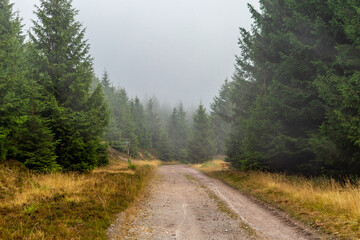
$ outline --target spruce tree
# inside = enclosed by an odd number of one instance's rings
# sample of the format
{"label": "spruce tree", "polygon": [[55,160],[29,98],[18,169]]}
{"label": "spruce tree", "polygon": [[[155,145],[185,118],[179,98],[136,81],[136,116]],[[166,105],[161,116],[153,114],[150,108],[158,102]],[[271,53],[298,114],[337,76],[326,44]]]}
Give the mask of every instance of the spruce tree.
{"label": "spruce tree", "polygon": [[160,144],[161,125],[159,116],[155,108],[155,103],[154,99],[151,98],[147,103],[146,108],[146,114],[148,123],[148,127],[150,131],[151,140],[152,146],[152,148],[157,149],[159,148]]}
{"label": "spruce tree", "polygon": [[135,134],[137,137],[139,141],[139,147],[143,149],[150,149],[151,147],[151,143],[150,132],[148,128],[146,117],[146,114],[144,108],[141,103],[139,98],[137,96],[135,99],[131,101],[130,106],[131,104],[131,110],[132,118],[135,124]]}
{"label": "spruce tree", "polygon": [[115,101],[115,95],[116,89],[109,83],[111,82],[110,78],[109,73],[105,70],[102,76],[101,81],[105,95],[106,98],[109,105],[109,113],[110,111],[109,118],[109,123],[102,136],[107,142],[110,146],[116,149],[121,149],[124,147],[123,144],[124,141],[121,136],[122,134],[119,121],[118,122],[117,118],[114,113],[117,112],[117,104]]}
{"label": "spruce tree", "polygon": [[214,153],[215,153],[214,138],[213,130],[211,125],[210,118],[206,111],[205,107],[201,103],[193,115],[193,119],[194,125],[192,131],[192,135],[188,145],[189,162],[198,163],[204,162],[210,160]]}
{"label": "spruce tree", "polygon": [[338,31],[338,27],[332,22],[332,11],[326,1],[301,1],[279,0],[275,1],[261,0],[261,13],[250,6],[250,10],[255,21],[252,27],[252,31],[241,30],[240,46],[242,53],[237,59],[237,71],[234,77],[235,87],[232,96],[232,101],[236,104],[233,119],[233,128],[228,147],[229,159],[236,165],[244,167],[262,165],[274,170],[300,171],[307,172],[320,170],[321,165],[317,161],[316,155],[311,145],[312,137],[319,134],[318,128],[324,119],[324,106],[314,85],[314,80],[332,66],[332,61],[336,54],[334,32]]}
{"label": "spruce tree", "polygon": [[172,156],[174,160],[181,161],[183,161],[182,162],[187,160],[187,145],[189,128],[188,127],[186,118],[186,114],[183,108],[183,104],[179,104],[177,108],[174,108],[172,113],[169,119],[168,127],[169,139],[171,143],[172,152]]}
{"label": "spruce tree", "polygon": [[315,83],[320,94],[326,105],[326,118],[320,128],[321,134],[313,138],[312,145],[318,157],[319,161],[324,163],[324,167],[325,173],[338,175],[355,174],[360,175],[360,93],[360,35],[359,31],[360,25],[360,4],[358,1],[346,0],[334,0],[329,2],[329,7],[334,13],[332,20],[333,30],[333,39],[336,39],[336,47],[337,55],[334,61],[334,67],[329,68],[327,72],[317,78]]}
{"label": "spruce tree", "polygon": [[89,45],[84,38],[85,30],[75,18],[78,12],[72,5],[72,0],[41,0],[35,12],[38,20],[33,22],[34,26],[30,37],[38,53],[37,58],[40,63],[37,77],[48,95],[48,111],[42,115],[50,119],[50,125],[58,143],[56,149],[57,161],[64,169],[84,171],[93,169],[104,156],[103,151],[104,147],[100,142],[99,136],[107,125],[108,117],[104,101],[100,86],[92,93],[90,88],[93,76],[92,59],[89,53]]}
{"label": "spruce tree", "polygon": [[21,96],[20,96],[24,72],[20,65],[23,63],[22,53],[23,37],[21,34],[21,23],[19,18],[14,13],[12,9],[13,5],[8,0],[0,1],[0,160],[5,160],[8,155],[9,148],[11,148],[11,132],[16,128],[17,116],[19,116],[21,104]]}
{"label": "spruce tree", "polygon": [[216,154],[224,155],[225,151],[225,144],[227,137],[230,132],[231,126],[231,117],[233,114],[233,110],[234,106],[230,99],[231,95],[231,91],[233,86],[233,84],[226,79],[224,83],[221,87],[218,96],[214,98],[213,102],[210,107],[211,107],[211,113],[210,113],[212,125],[213,125],[214,133],[216,136]]}

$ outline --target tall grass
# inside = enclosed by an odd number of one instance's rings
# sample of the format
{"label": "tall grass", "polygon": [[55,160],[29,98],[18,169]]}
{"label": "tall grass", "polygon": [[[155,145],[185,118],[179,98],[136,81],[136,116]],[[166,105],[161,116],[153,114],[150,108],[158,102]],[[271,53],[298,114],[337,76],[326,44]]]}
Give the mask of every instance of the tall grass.
{"label": "tall grass", "polygon": [[111,161],[110,165],[86,174],[71,173],[38,174],[28,171],[16,162],[0,165],[0,239],[106,239],[105,231],[118,213],[126,209],[133,200],[142,190],[152,175],[154,167],[160,163],[156,161],[149,162],[137,161],[138,166],[137,170],[128,170],[126,161]]}
{"label": "tall grass", "polygon": [[258,172],[244,172],[232,170],[222,171],[219,162],[211,162],[216,165],[210,168],[205,164],[197,167],[211,176],[222,180],[230,185],[240,189],[245,192],[288,212],[295,217],[325,232],[336,236],[342,239],[360,239],[360,183],[356,184],[350,182],[340,183],[334,180],[325,177],[309,179],[304,177],[283,175],[285,174]]}

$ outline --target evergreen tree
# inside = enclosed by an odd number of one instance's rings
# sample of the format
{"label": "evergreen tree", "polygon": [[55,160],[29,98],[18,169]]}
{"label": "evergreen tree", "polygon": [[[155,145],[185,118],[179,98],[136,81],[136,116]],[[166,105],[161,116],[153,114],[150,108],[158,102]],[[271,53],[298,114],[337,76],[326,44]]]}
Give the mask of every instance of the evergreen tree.
{"label": "evergreen tree", "polygon": [[114,87],[110,85],[110,78],[108,72],[105,70],[102,76],[101,83],[103,87],[105,95],[109,105],[110,110],[109,123],[102,136],[108,143],[110,146],[116,149],[120,149],[124,150],[122,135],[121,129],[119,125],[120,124],[117,118],[114,113],[118,113],[117,109],[117,105],[115,97],[116,96],[115,91],[116,91]]}
{"label": "evergreen tree", "polygon": [[93,77],[92,60],[89,54],[89,45],[84,38],[85,30],[75,18],[78,12],[72,6],[71,0],[41,0],[40,7],[36,7],[36,14],[39,21],[33,21],[34,26],[30,37],[38,52],[39,69],[36,76],[48,95],[48,110],[43,116],[49,118],[51,128],[55,135],[55,139],[59,142],[56,147],[57,161],[64,169],[75,170],[92,170],[104,156],[104,147],[100,142],[99,136],[107,125],[108,119],[108,113],[100,85],[92,93],[90,88]]}
{"label": "evergreen tree", "polygon": [[155,104],[155,103],[154,99],[151,98],[148,102],[146,106],[146,110],[147,116],[148,125],[150,132],[152,147],[153,148],[158,149],[160,145],[161,124],[157,111],[156,113]]}
{"label": "evergreen tree", "polygon": [[145,110],[140,102],[139,98],[136,97],[135,99],[131,101],[131,110],[132,118],[135,124],[135,134],[137,137],[139,141],[139,147],[145,149],[150,149],[151,147],[151,143],[150,132],[147,125],[146,116]]}
{"label": "evergreen tree", "polygon": [[[135,133],[136,127],[132,117],[131,110],[131,106],[130,101],[125,90],[126,89],[117,89],[115,92],[113,106],[112,104],[113,109],[113,113],[115,117],[116,122],[117,122],[121,132],[122,143],[126,142],[130,142],[130,154],[133,156],[138,156],[139,144],[138,138]],[[125,145],[123,144],[119,150],[126,152],[127,150]]]}
{"label": "evergreen tree", "polygon": [[210,160],[213,155],[215,151],[214,142],[214,137],[212,128],[210,118],[206,112],[205,108],[201,103],[198,108],[195,112],[193,116],[193,120],[194,124],[191,138],[189,142],[188,147],[189,161],[195,163],[199,163],[204,162]]}
{"label": "evergreen tree", "polygon": [[160,138],[159,145],[157,149],[158,151],[158,155],[159,159],[165,161],[169,161],[173,160],[172,155],[172,150],[170,142],[170,140],[166,131],[162,131],[160,134]]}
{"label": "evergreen tree", "polygon": [[336,31],[333,35],[336,40],[336,47],[337,54],[334,63],[334,67],[328,69],[327,73],[317,78],[315,83],[321,96],[326,104],[326,119],[321,126],[321,135],[313,138],[312,144],[320,162],[325,163],[324,167],[325,173],[337,174],[355,174],[360,175],[360,88],[360,35],[359,31],[360,23],[360,4],[358,1],[346,0],[334,0],[329,2],[329,7],[334,13],[332,20],[333,27]]}
{"label": "evergreen tree", "polygon": [[24,45],[21,29],[21,21],[12,11],[13,4],[6,0],[0,2],[0,88],[0,159],[11,158],[22,162],[28,167],[34,170],[45,172],[59,170],[56,160],[53,135],[48,127],[47,120],[40,116],[40,112],[44,109],[41,103],[43,99],[40,86],[36,82],[29,73],[27,68],[31,68],[31,60],[28,56],[31,50],[31,44]]}
{"label": "evergreen tree", "polygon": [[21,65],[23,61],[21,48],[23,44],[23,38],[21,34],[21,23],[19,18],[14,13],[12,9],[14,4],[10,4],[8,0],[0,1],[0,160],[4,160],[7,158],[10,145],[11,132],[16,128],[16,120],[20,113],[21,101],[21,96],[20,96],[24,72],[21,68]]}
{"label": "evergreen tree", "polygon": [[225,143],[227,136],[230,132],[231,126],[231,117],[233,114],[233,110],[234,106],[230,98],[232,83],[227,80],[226,79],[223,85],[222,85],[218,96],[214,98],[213,102],[210,107],[211,107],[211,112],[210,114],[215,136],[216,136],[216,154],[221,154],[221,155],[225,153]]}
{"label": "evergreen tree", "polygon": [[242,55],[237,58],[237,71],[234,77],[235,87],[232,96],[232,100],[235,104],[235,110],[232,118],[233,128],[230,140],[228,144],[228,159],[238,166],[245,167],[262,165],[274,170],[302,171],[307,172],[314,170],[318,171],[321,165],[317,161],[316,156],[311,145],[312,137],[319,134],[318,129],[324,118],[324,106],[313,83],[319,74],[323,74],[331,65],[336,52],[334,47],[335,43],[334,33],[339,29],[332,21],[332,13],[326,1],[302,1],[280,0],[274,1],[262,0],[260,3],[262,12],[260,13],[250,6],[250,10],[255,21],[251,33],[242,28],[240,43]]}
{"label": "evergreen tree", "polygon": [[186,114],[181,103],[177,108],[174,108],[172,113],[169,119],[168,129],[169,137],[172,147],[172,156],[174,160],[181,161],[186,161],[187,159],[187,149],[188,131],[189,131],[186,118]]}

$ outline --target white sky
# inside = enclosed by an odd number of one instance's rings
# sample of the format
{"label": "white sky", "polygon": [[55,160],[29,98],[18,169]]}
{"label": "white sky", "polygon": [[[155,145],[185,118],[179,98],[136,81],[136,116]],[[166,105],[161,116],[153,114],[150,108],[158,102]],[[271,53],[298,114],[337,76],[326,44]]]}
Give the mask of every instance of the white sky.
{"label": "white sky", "polygon": [[[93,0],[73,0],[74,7],[80,10],[78,19],[87,29],[86,37],[91,45],[91,53],[94,58],[96,74],[100,76],[106,67],[114,85],[124,87],[131,97],[136,95],[140,97],[156,95],[160,102],[174,105],[181,101],[188,107],[196,106],[201,100],[205,105],[209,105],[225,78],[230,78],[234,71],[235,55],[239,54],[237,43],[239,35],[239,26],[249,29],[252,22],[247,6],[247,2],[258,8],[258,0]],[[11,0],[15,4],[14,9],[19,11],[26,25],[25,31],[31,26],[30,20],[35,18],[33,14],[34,6],[39,4],[39,0]]]}

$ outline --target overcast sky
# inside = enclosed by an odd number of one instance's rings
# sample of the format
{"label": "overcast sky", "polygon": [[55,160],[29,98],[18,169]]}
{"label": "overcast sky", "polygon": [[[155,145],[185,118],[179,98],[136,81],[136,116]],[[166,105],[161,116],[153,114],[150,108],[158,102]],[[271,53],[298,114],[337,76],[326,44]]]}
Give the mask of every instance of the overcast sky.
{"label": "overcast sky", "polygon": [[[97,0],[73,0],[73,6],[81,11],[77,19],[87,28],[86,37],[91,45],[91,50],[97,75],[101,77],[102,71],[106,68],[114,85],[124,87],[131,96],[148,97],[154,95],[163,103],[174,105],[181,101],[188,107],[197,105],[201,100],[205,105],[209,105],[225,78],[230,78],[234,71],[235,55],[239,54],[237,43],[239,35],[239,27],[250,28],[252,21],[247,6],[247,2],[258,7],[258,0]],[[15,5],[14,9],[19,10],[27,30],[31,26],[30,19],[34,19],[33,6],[39,4],[39,0],[12,0]]]}

